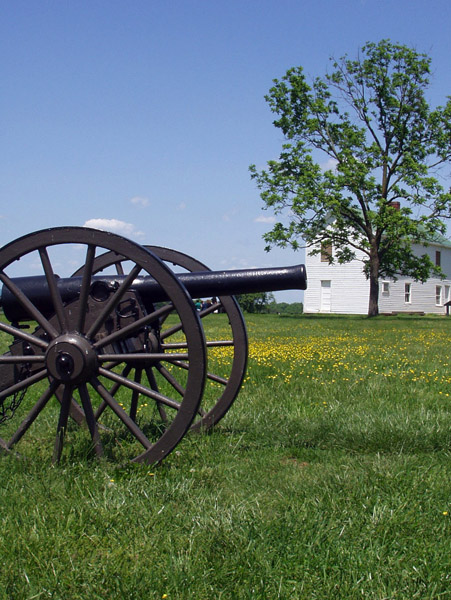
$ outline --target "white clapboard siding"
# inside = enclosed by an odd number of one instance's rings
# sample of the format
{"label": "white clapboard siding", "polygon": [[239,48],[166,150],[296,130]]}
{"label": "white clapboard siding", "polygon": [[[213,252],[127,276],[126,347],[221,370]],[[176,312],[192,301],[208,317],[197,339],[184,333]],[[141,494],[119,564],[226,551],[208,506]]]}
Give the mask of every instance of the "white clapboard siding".
{"label": "white clapboard siding", "polygon": [[[381,286],[379,297],[379,309],[380,313],[409,312],[445,314],[446,310],[444,303],[450,299],[449,292],[451,284],[450,280],[431,279],[423,284],[419,282],[414,282],[411,278],[403,277],[394,282],[388,281],[388,291],[384,292]],[[406,295],[405,284],[410,284],[410,302],[406,302]],[[437,287],[440,287],[440,292],[436,298]]]}
{"label": "white clapboard siding", "polygon": [[[331,265],[327,262],[321,262],[321,255],[309,256],[307,251],[306,256],[306,266],[308,281],[308,287],[304,294],[304,312],[309,313],[329,312],[339,314],[366,314],[368,310],[368,283],[362,271],[363,263],[357,260],[344,265],[335,264]],[[322,282],[330,281],[330,309],[321,304],[323,287]]]}
{"label": "white clapboard siding", "polygon": [[[357,259],[343,265],[322,262],[320,254],[311,257],[307,252],[306,265],[308,280],[308,287],[304,296],[304,313],[368,314],[369,283],[362,271],[363,264],[358,258],[364,258],[364,253],[358,254]],[[380,279],[379,308],[380,313],[396,313],[400,312],[445,314],[446,310],[445,303],[451,299],[451,244],[431,244],[426,247],[417,245],[412,248],[417,255],[428,254],[435,264],[436,252],[440,252],[441,267],[447,279],[431,278],[423,284],[408,277],[401,277],[396,280]],[[409,284],[409,292],[406,296],[406,284]]]}

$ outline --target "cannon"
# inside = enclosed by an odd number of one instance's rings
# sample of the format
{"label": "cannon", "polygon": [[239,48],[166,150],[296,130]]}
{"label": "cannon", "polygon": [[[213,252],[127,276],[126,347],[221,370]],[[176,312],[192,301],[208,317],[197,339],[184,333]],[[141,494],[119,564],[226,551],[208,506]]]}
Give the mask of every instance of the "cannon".
{"label": "cannon", "polygon": [[[235,294],[306,288],[307,280],[304,266],[230,271],[212,271],[203,263],[181,252],[157,246],[143,246],[115,234],[82,227],[60,227],[34,232],[0,248],[0,280],[3,285],[0,302],[4,314],[0,325],[0,450],[15,453],[18,442],[26,448],[26,432],[42,423],[40,437],[48,437],[46,423],[53,417],[57,423],[53,443],[53,462],[60,460],[65,439],[78,425],[88,429],[89,451],[117,460],[125,459],[152,464],[158,463],[170,453],[189,430],[206,431],[218,423],[228,411],[238,394],[245,376],[248,348],[246,328]],[[33,276],[17,276],[19,265],[29,265]],[[198,311],[193,300],[209,299]]]}

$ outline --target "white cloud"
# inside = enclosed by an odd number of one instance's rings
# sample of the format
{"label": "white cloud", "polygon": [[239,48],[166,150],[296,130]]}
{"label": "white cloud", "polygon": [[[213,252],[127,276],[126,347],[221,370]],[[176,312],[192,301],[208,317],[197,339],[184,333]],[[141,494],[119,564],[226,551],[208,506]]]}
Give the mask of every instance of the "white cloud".
{"label": "white cloud", "polygon": [[130,203],[137,206],[145,207],[149,205],[149,199],[146,197],[139,196],[135,196],[130,199]]}
{"label": "white cloud", "polygon": [[229,211],[223,214],[222,217],[221,217],[224,222],[230,222],[239,212],[239,211],[238,207],[232,207]]}
{"label": "white cloud", "polygon": [[254,222],[261,223],[271,224],[276,222],[276,218],[273,216],[267,216],[261,215],[254,219]]}
{"label": "white cloud", "polygon": [[89,227],[118,234],[127,237],[131,238],[144,235],[141,231],[137,230],[133,224],[122,221],[117,219],[96,218],[94,219],[89,219],[84,223],[84,227]]}
{"label": "white cloud", "polygon": [[178,206],[178,210],[182,210],[181,211],[186,209],[186,203],[182,201]]}
{"label": "white cloud", "polygon": [[325,163],[321,163],[321,167],[322,171],[330,171],[334,172],[338,163],[338,161],[332,158],[329,158]]}
{"label": "white cloud", "polygon": [[225,270],[229,270],[246,269],[257,268],[254,266],[250,266],[249,261],[245,258],[238,257],[232,256],[221,260],[220,264]]}

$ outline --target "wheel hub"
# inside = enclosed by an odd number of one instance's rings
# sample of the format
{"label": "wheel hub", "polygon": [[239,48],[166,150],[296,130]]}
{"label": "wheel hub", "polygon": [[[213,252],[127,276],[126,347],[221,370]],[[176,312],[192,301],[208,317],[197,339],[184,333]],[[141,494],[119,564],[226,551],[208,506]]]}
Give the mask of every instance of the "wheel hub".
{"label": "wheel hub", "polygon": [[58,337],[50,343],[46,355],[46,365],[51,376],[60,381],[66,383],[70,382],[76,384],[89,380],[95,372],[98,366],[97,354],[88,340],[78,334],[72,333],[68,333]]}

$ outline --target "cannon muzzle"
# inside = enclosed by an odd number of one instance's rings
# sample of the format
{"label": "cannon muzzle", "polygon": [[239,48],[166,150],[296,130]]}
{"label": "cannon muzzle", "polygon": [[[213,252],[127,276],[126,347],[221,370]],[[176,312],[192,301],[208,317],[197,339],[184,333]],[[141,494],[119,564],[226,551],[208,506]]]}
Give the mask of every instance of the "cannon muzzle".
{"label": "cannon muzzle", "polygon": [[[177,279],[183,283],[192,298],[198,298],[228,296],[250,293],[279,291],[291,289],[305,290],[307,286],[307,277],[304,264],[287,267],[215,271],[204,271],[176,274]],[[47,281],[44,276],[15,278],[13,282],[32,302],[37,309],[48,318],[54,313]],[[146,305],[168,300],[162,288],[151,276],[136,278],[130,288],[139,294]],[[4,284],[0,302],[6,317],[10,322],[18,322],[32,319],[17,299]],[[92,277],[91,294],[94,298],[103,299],[119,286],[126,276],[119,275],[97,275]],[[77,300],[80,294],[82,277],[57,278],[57,286],[64,304]]]}

